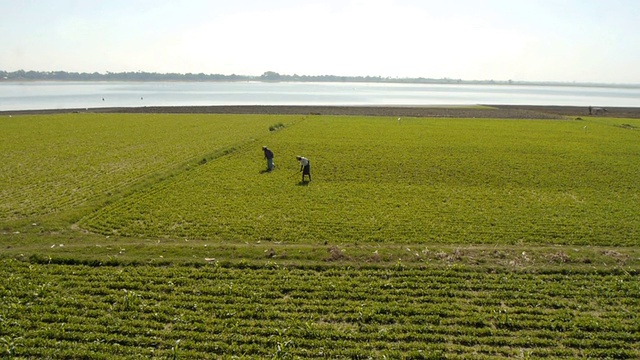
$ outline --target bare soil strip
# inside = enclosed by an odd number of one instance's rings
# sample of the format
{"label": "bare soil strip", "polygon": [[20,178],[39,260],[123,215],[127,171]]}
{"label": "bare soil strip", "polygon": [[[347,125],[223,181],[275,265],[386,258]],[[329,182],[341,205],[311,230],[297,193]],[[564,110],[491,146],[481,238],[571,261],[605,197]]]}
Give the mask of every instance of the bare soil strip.
{"label": "bare soil strip", "polygon": [[59,113],[78,113],[82,112],[97,113],[160,113],[175,114],[179,113],[218,114],[259,114],[282,115],[335,115],[358,116],[426,117],[461,118],[527,119],[552,119],[573,118],[587,116],[601,117],[640,118],[640,107],[608,107],[605,111],[590,115],[588,107],[568,106],[493,105],[477,106],[435,106],[431,107],[399,106],[256,106],[241,106],[166,106],[71,109],[1,111],[0,115],[52,114]]}

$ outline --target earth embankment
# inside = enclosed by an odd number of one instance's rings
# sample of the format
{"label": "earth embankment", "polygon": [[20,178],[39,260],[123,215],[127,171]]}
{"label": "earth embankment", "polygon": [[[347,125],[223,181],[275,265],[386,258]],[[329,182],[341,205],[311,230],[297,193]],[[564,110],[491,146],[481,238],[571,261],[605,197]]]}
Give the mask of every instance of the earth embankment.
{"label": "earth embankment", "polygon": [[502,105],[462,106],[312,106],[302,105],[298,106],[276,105],[271,106],[249,105],[239,105],[235,106],[159,106],[137,107],[121,107],[78,109],[24,110],[16,111],[4,111],[0,113],[6,115],[67,113],[76,112],[109,113],[194,113],[217,114],[260,114],[283,115],[336,115],[359,116],[427,117],[476,118],[528,119],[556,119],[586,116],[615,117],[624,118],[640,118],[640,108],[630,107],[609,107],[596,113],[589,114],[589,107],[567,106]]}

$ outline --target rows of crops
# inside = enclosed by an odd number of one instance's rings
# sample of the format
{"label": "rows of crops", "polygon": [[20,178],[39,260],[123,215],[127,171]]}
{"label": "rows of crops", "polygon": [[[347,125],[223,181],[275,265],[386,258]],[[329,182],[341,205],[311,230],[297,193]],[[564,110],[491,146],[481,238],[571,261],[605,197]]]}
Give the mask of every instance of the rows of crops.
{"label": "rows of crops", "polygon": [[5,354],[30,358],[136,358],[144,357],[185,358],[217,358],[221,356],[332,358],[402,357],[407,358],[432,358],[466,356],[477,358],[640,358],[640,298],[640,284],[635,273],[617,271],[583,272],[550,271],[537,274],[443,267],[411,268],[359,268],[332,266],[314,266],[307,268],[284,268],[272,263],[260,268],[227,267],[218,265],[199,267],[93,267],[37,264],[4,259],[0,266],[0,347]]}
{"label": "rows of crops", "polygon": [[[640,235],[640,161],[640,137],[638,132],[615,126],[613,120],[588,123],[577,121],[543,121],[424,119],[352,118],[311,117],[270,137],[269,144],[276,153],[277,171],[266,174],[258,171],[263,168],[260,149],[253,145],[241,147],[239,151],[153,186],[102,209],[81,221],[81,226],[106,235],[247,241],[263,240],[322,243],[367,242],[406,243],[410,242],[539,244],[544,243],[595,245],[635,245]],[[299,153],[312,160],[313,182],[300,184],[295,157]]]}
{"label": "rows of crops", "polygon": [[[269,134],[268,127],[274,119],[262,116],[238,116],[122,114],[61,114],[48,116],[23,116],[3,118],[0,124],[0,224],[25,219],[34,220],[48,214],[59,214],[87,204],[95,206],[94,202],[126,190],[150,177],[166,175],[181,166],[191,165],[241,144],[246,144]],[[293,117],[279,117],[281,122]]]}

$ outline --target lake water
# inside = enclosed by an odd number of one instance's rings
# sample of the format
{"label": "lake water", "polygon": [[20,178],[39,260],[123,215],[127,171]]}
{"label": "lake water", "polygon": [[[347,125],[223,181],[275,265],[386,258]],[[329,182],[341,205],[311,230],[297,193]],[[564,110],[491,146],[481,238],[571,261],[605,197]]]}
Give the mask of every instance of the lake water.
{"label": "lake water", "polygon": [[43,109],[75,109],[79,108],[208,105],[322,105],[345,106],[351,105],[374,106],[390,106],[466,105],[483,104],[599,106],[640,107],[640,88],[557,86],[430,84],[337,83],[309,83],[219,82],[0,82],[0,111]]}

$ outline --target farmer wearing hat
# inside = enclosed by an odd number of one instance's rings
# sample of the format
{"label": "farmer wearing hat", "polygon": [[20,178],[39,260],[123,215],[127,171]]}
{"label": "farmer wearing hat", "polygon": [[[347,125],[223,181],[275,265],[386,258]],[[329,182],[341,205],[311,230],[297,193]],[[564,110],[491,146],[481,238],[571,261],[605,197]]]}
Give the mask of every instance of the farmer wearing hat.
{"label": "farmer wearing hat", "polygon": [[310,163],[308,159],[304,157],[300,156],[296,156],[296,158],[300,163],[301,167],[300,170],[302,173],[302,182],[304,182],[305,176],[306,174],[309,178],[309,181],[311,181],[310,168]]}

